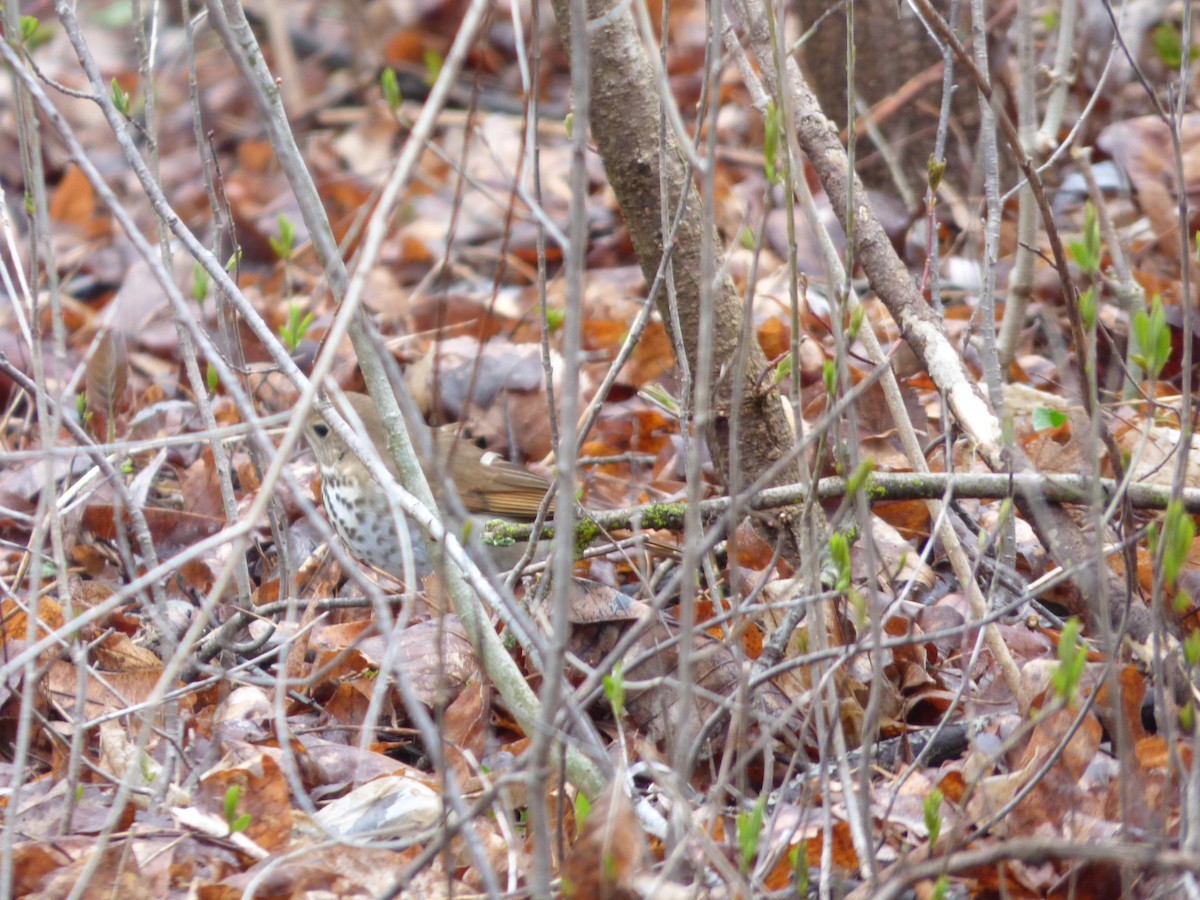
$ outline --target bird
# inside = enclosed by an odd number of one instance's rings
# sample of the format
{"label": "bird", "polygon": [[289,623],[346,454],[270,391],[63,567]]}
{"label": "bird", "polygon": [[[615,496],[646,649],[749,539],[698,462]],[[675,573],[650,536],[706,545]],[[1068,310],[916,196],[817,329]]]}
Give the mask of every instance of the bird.
{"label": "bird", "polygon": [[[398,579],[405,577],[401,545],[396,529],[396,516],[384,488],[320,415],[313,412],[305,423],[305,436],[314,453],[320,471],[322,501],[331,524],[353,557]],[[547,479],[481,448],[460,436],[457,424],[431,429],[435,460],[422,460],[422,468],[436,493],[439,486],[437,467],[444,466],[464,506],[475,522],[499,518],[532,523],[552,485]],[[399,474],[386,445],[384,428],[373,400],[363,393],[346,392],[343,396],[353,416],[337,411],[349,422],[361,422],[362,436],[372,444],[394,478]],[[524,543],[506,547],[485,547],[498,568],[511,568],[524,555]],[[426,575],[433,569],[420,537],[410,530],[417,574]],[[482,547],[481,540],[470,543]]]}

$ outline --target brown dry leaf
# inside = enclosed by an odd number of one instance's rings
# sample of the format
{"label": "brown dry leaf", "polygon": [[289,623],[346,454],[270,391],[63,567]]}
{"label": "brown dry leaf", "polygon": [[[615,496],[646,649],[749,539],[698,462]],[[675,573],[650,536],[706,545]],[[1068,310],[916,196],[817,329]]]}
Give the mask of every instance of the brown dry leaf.
{"label": "brown dry leaf", "polygon": [[[1120,429],[1113,434],[1119,449],[1131,457],[1131,476],[1136,480],[1170,487],[1177,463],[1181,433],[1178,429],[1147,423]],[[1185,487],[1200,487],[1200,436],[1193,436],[1185,479]]]}
{"label": "brown dry leaf", "polygon": [[989,775],[978,780],[967,779],[970,791],[965,818],[969,821],[979,821],[987,819],[1006,805],[1018,791],[1024,786],[1035,769],[1031,767],[993,775]]}
{"label": "brown dry leaf", "polygon": [[[479,669],[475,654],[457,617],[447,616],[440,620],[415,623],[392,638],[392,658],[397,666],[404,669],[417,696],[426,706],[435,707],[450,702],[470,680],[478,677]],[[356,671],[365,666],[378,669],[383,663],[389,651],[388,641],[377,635],[361,636],[370,623],[351,623],[346,626],[334,626],[314,630],[310,643],[313,648],[330,657],[353,644],[357,660],[347,661],[346,666],[353,666]]]}
{"label": "brown dry leaf", "polygon": [[[399,874],[422,851],[419,845],[399,851],[345,843],[332,845],[307,848],[304,853],[289,858],[274,856],[223,880],[220,885],[206,885],[199,895],[206,900],[237,900],[246,896],[253,882],[261,896],[302,898],[381,896],[394,886]],[[437,865],[423,873],[436,872],[441,882],[434,880],[435,890],[423,894],[412,885],[402,897],[446,897],[447,884],[454,884],[454,897],[461,897],[467,894],[462,885],[450,879]],[[225,889],[229,894],[218,893]]]}
{"label": "brown dry leaf", "polygon": [[920,595],[932,588],[937,580],[932,568],[922,560],[919,552],[889,522],[874,514],[871,518],[871,535],[876,547],[879,570],[878,574],[885,585],[891,585],[897,589],[912,582]]}
{"label": "brown dry leaf", "polygon": [[95,193],[88,178],[77,165],[71,163],[55,188],[50,201],[49,214],[53,221],[73,226],[85,242],[109,237],[112,231],[111,218],[102,208],[98,213]]}
{"label": "brown dry leaf", "polygon": [[386,170],[393,160],[395,152],[393,142],[400,128],[395,115],[383,104],[370,104],[361,109],[354,124],[343,130],[339,136],[332,141],[332,147],[349,171],[363,178],[372,178],[379,172]]}
{"label": "brown dry leaf", "polygon": [[923,501],[891,501],[873,503],[872,512],[895,529],[900,536],[906,540],[916,537],[922,537],[927,534],[931,526],[928,505]]}
{"label": "brown dry leaf", "polygon": [[[859,858],[855,850],[849,824],[841,819],[833,823],[832,830],[833,842],[832,853],[833,865],[842,872],[856,872],[859,867]],[[820,868],[823,846],[823,828],[816,825],[807,836],[807,861],[810,868]]]}
{"label": "brown dry leaf", "polygon": [[[1035,761],[1039,764],[1050,753],[1056,750],[1076,717],[1075,711],[1063,707],[1039,718],[1028,741],[1021,752],[1017,755],[1015,765],[1023,767]],[[1097,753],[1102,736],[1102,728],[1096,715],[1088,714],[1068,740],[1055,765],[1061,766],[1072,779],[1079,780]]]}
{"label": "brown dry leaf", "polygon": [[456,772],[460,785],[469,785],[475,782],[485,753],[489,729],[489,697],[480,681],[469,684],[450,704],[443,716],[442,734],[448,753],[450,766]]}
{"label": "brown dry leaf", "polygon": [[[673,352],[665,328],[661,322],[651,321],[634,351],[618,376],[618,383],[636,389],[670,374]],[[628,334],[630,317],[607,321],[590,317],[583,324],[583,341],[585,350],[605,350],[615,358]]]}
{"label": "brown dry leaf", "polygon": [[[1164,769],[1172,764],[1171,757],[1172,749],[1161,736],[1153,735],[1139,740],[1136,745],[1136,758],[1143,769]],[[1192,748],[1185,743],[1181,742],[1174,748],[1174,752],[1179,754],[1182,766],[1189,769],[1192,764]]]}
{"label": "brown dry leaf", "polygon": [[367,782],[382,775],[403,774],[410,778],[429,781],[428,777],[417,769],[404,764],[372,749],[364,750],[356,744],[307,735],[302,738],[304,751],[314,775],[310,783],[332,789],[331,793],[341,793],[344,788]]}
{"label": "brown dry leaf", "polygon": [[[774,548],[763,540],[747,519],[739,522],[730,538],[728,545],[732,561],[736,562],[738,566],[762,572],[774,560]],[[749,589],[751,585],[744,584],[744,590]]]}
{"label": "brown dry leaf", "polygon": [[[367,678],[353,678],[337,682],[332,694],[323,701],[322,708],[325,717],[331,725],[346,725],[345,731],[330,733],[330,738],[337,737],[351,742],[357,730],[365,720],[373,694],[378,684],[377,679]],[[380,712],[385,716],[389,715],[390,709],[386,705]]]}
{"label": "brown dry leaf", "polygon": [[[66,777],[68,760],[66,752],[59,753],[56,749],[56,756],[61,755],[42,778],[24,781],[19,819],[23,834],[28,837],[54,839],[60,837],[68,806],[73,810],[70,820],[74,834],[93,836],[101,832],[107,825],[109,816],[113,811],[113,795],[110,787],[84,783],[74,796],[69,796],[69,781]],[[123,830],[131,824],[138,810],[131,802],[126,802],[117,815],[119,829]]]}
{"label": "brown dry leaf", "polygon": [[1102,798],[1084,791],[1080,780],[1099,750],[1102,728],[1095,714],[1089,713],[1068,740],[1066,734],[1076,716],[1073,710],[1060,707],[1040,717],[1022,747],[1013,754],[1012,773],[984,778],[979,787],[978,798],[971,801],[972,815],[988,816],[1009,800],[1040,768],[1049,755],[1058,752],[1062,743],[1067,741],[1051,767],[1015,807],[1004,822],[1004,827],[1009,834],[1032,833],[1046,826],[1059,830],[1072,827],[1079,816],[1102,811]]}
{"label": "brown dry leaf", "polygon": [[[22,640],[26,638],[28,629],[28,619],[24,603],[19,605],[13,600],[2,600],[0,604],[0,620],[3,624],[4,643],[14,640]],[[35,638],[44,637],[46,633],[60,629],[63,623],[62,609],[56,601],[49,597],[43,597],[39,600],[37,612],[39,626]]]}
{"label": "brown dry leaf", "polygon": [[[488,868],[499,882],[512,877],[525,877],[532,865],[530,849],[526,846],[519,844],[515,846],[509,834],[501,831],[494,818],[481,818],[476,821],[477,828],[473,837],[474,848],[470,847],[461,834],[454,838],[450,846],[450,860],[462,873],[461,877],[468,890],[466,896],[488,896],[488,884],[481,869]],[[482,851],[484,859],[481,863],[473,849]],[[414,896],[428,895],[428,889],[423,893],[415,891]],[[515,805],[523,805],[520,801]]]}
{"label": "brown dry leaf", "polygon": [[563,892],[566,897],[587,898],[607,898],[611,900],[633,900],[642,896],[635,888],[635,880],[648,869],[648,854],[646,841],[631,803],[624,793],[621,779],[615,779],[610,790],[597,800],[589,812],[581,833],[570,849],[565,864]]}
{"label": "brown dry leaf", "polygon": [[1097,696],[1097,708],[1110,735],[1116,733],[1120,716],[1120,727],[1124,728],[1134,741],[1140,741],[1146,734],[1141,715],[1141,708],[1147,692],[1146,676],[1134,665],[1128,664],[1120,668],[1119,676],[1121,708],[1116,708],[1109,680],[1105,679],[1101,684]]}
{"label": "brown dry leaf", "polygon": [[[1169,127],[1158,116],[1150,115],[1115,122],[1102,130],[1096,139],[1096,146],[1110,155],[1125,171],[1135,190],[1138,206],[1150,221],[1158,243],[1158,251],[1177,264],[1180,260],[1178,209],[1176,199],[1179,195],[1173,158],[1162,149],[1171,145]],[[1200,182],[1200,115],[1193,113],[1184,116],[1181,123],[1181,135],[1184,189],[1190,195],[1194,195]],[[1189,233],[1195,230],[1189,224]]]}
{"label": "brown dry leaf", "polygon": [[[161,882],[149,883],[143,876],[139,868],[137,856],[126,841],[118,839],[109,842],[104,849],[99,866],[91,872],[87,886],[79,896],[84,900],[118,897],[134,900],[149,900],[166,895],[167,885]],[[56,839],[54,843],[57,851],[66,850],[71,860],[46,874],[36,885],[35,890],[25,896],[37,898],[69,897],[78,886],[83,872],[93,861],[92,857],[97,848],[94,841],[89,838],[85,844]],[[45,865],[47,858],[43,856],[36,861],[41,865]]]}
{"label": "brown dry leaf", "polygon": [[1176,833],[1180,819],[1179,791],[1177,777],[1171,774],[1175,766],[1190,767],[1192,763],[1191,747],[1180,741],[1173,748],[1161,736],[1149,736],[1137,742],[1133,759],[1136,764],[1126,768],[1110,782],[1105,810],[1109,819],[1121,821],[1129,828],[1152,829],[1160,833]]}
{"label": "brown dry leaf", "polygon": [[[665,616],[656,616],[654,621],[624,653],[625,679],[652,685],[637,691],[626,691],[626,713],[647,739],[660,744],[670,741],[673,724],[679,721],[679,686],[676,681],[679,651],[674,622]],[[599,665],[632,623],[652,615],[650,608],[607,586],[576,577],[570,618],[573,625],[570,648],[587,665]],[[719,700],[739,697],[744,676],[742,661],[722,643],[704,632],[695,633],[691,647],[692,681],[697,687],[692,696],[692,722],[696,728],[705,727],[705,743],[714,750],[725,740],[730,708]],[[785,727],[790,702],[774,683],[761,684],[748,698],[749,712],[745,740],[751,740],[762,731]]]}
{"label": "brown dry leaf", "polygon": [[931,686],[919,688],[906,697],[901,719],[905,722],[919,726],[936,726],[952,707],[959,703],[960,699],[955,691]]}
{"label": "brown dry leaf", "polygon": [[[4,679],[0,683],[0,742],[11,742],[16,740],[18,724],[22,716],[23,698],[21,687],[25,671],[23,667],[11,667]],[[10,659],[23,653],[28,646],[25,640],[18,639],[6,639],[0,647],[0,655],[6,655]],[[37,699],[35,703],[35,712],[41,716],[46,712],[44,699],[36,694]],[[0,787],[6,787],[5,778],[0,778]]]}
{"label": "brown dry leaf", "polygon": [[213,735],[224,741],[235,740],[252,741],[266,739],[274,712],[274,707],[271,696],[261,688],[249,686],[235,688],[212,713]]}
{"label": "brown dry leaf", "polygon": [[[495,337],[483,344],[472,338],[461,337],[436,342],[423,357],[406,369],[405,378],[420,408],[434,422],[466,422],[474,437],[482,439],[488,448],[517,461],[529,459],[540,460],[550,452],[552,444],[546,405],[545,378],[540,347],[536,344],[514,344],[505,338]],[[557,354],[552,354],[552,367],[559,369],[562,363]]]}
{"label": "brown dry leaf", "polygon": [[[219,532],[225,525],[224,519],[192,514],[184,511],[157,507],[145,507],[142,511],[160,559],[168,558]],[[84,528],[96,539],[112,542],[116,537],[116,515],[113,505],[106,503],[92,503],[85,508],[82,523]],[[124,526],[129,528],[130,522],[126,512]]]}
{"label": "brown dry leaf", "polygon": [[73,579],[70,584],[72,601],[77,607],[85,610],[90,609],[112,598],[115,593],[114,589],[111,585],[101,581],[82,579]]}
{"label": "brown dry leaf", "polygon": [[[936,786],[937,772],[929,769],[915,771],[901,782],[899,777],[876,781],[870,789],[872,815],[890,829],[899,829],[904,833],[908,844],[916,845],[927,840],[929,834],[925,817],[925,805]],[[958,815],[952,800],[947,803],[944,799],[938,810],[941,820],[941,835],[953,834],[958,824]]]}
{"label": "brown dry leaf", "polygon": [[70,854],[58,846],[58,841],[26,841],[16,845],[13,850],[13,878],[11,889],[15,897],[27,897],[34,896],[51,873],[69,864],[71,860]]}
{"label": "brown dry leaf", "polygon": [[220,483],[211,449],[206,443],[198,457],[183,473],[180,486],[183,502],[183,509],[188,513],[217,521],[224,519],[224,511],[221,498]]}
{"label": "brown dry leaf", "polygon": [[249,815],[249,825],[240,833],[267,851],[283,849],[290,843],[293,817],[287,781],[279,765],[272,756],[246,744],[231,745],[231,750],[221,762],[203,775],[197,793],[197,805],[224,818],[226,811],[226,800],[230,789],[236,786],[238,790],[237,816]]}
{"label": "brown dry leaf", "polygon": [[94,648],[93,653],[94,660],[99,667],[110,672],[126,672],[150,670],[155,673],[161,672],[163,668],[162,660],[152,651],[145,647],[134,643],[129,636],[122,633],[115,633],[106,638],[102,643]]}
{"label": "brown dry leaf", "polygon": [[[132,803],[141,809],[148,809],[151,805],[149,792],[142,790],[159,781],[152,793],[159,794],[163,785],[161,779],[163,766],[145,751],[140,751],[123,726],[113,721],[101,723],[99,731],[100,760],[102,769],[119,780],[131,776],[133,785],[140,790],[131,796]],[[165,786],[165,802],[169,807],[190,804],[190,797],[175,782]]]}
{"label": "brown dry leaf", "polygon": [[757,324],[756,330],[758,339],[764,353],[768,360],[774,360],[782,357],[791,350],[791,327],[781,316],[772,316]]}
{"label": "brown dry leaf", "polygon": [[[137,360],[136,350],[148,351],[169,359],[178,358],[178,333],[169,312],[169,302],[150,265],[139,257],[133,261],[125,273],[120,287],[104,313],[112,327],[123,331],[130,345],[132,359]],[[193,261],[185,253],[174,254],[173,276],[176,284],[189,293],[193,270]]]}
{"label": "brown dry leaf", "polygon": [[[84,717],[89,719],[141,704],[150,698],[158,682],[162,663],[156,668],[147,668],[131,671],[105,672],[91,670],[86,683]],[[47,699],[69,715],[81,714],[75,708],[78,680],[75,665],[62,660],[52,662],[41,685]],[[167,709],[159,709],[159,715],[166,715]],[[182,687],[182,682],[177,682],[176,686]]]}
{"label": "brown dry leaf", "polygon": [[[381,660],[374,655],[380,648],[372,621],[367,619],[358,619],[350,621],[325,625],[320,623],[310,631],[309,648],[318,654],[317,665],[326,666],[341,653],[343,661],[337,670],[330,673],[330,677],[339,678],[360,670],[365,666],[377,666]],[[354,651],[347,656],[346,651]],[[369,645],[372,638],[377,639]]]}
{"label": "brown dry leaf", "polygon": [[129,371],[129,360],[125,337],[122,332],[106,328],[96,339],[94,348],[86,366],[86,399],[88,412],[92,414],[91,429],[101,440],[108,440],[111,431],[115,435],[115,419],[125,403]]}

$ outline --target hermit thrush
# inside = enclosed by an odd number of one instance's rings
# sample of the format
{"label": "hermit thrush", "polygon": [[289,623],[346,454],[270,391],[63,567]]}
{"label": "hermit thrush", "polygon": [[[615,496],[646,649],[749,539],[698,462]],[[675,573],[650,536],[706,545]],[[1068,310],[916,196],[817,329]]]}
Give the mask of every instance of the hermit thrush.
{"label": "hermit thrush", "polygon": [[[305,432],[320,467],[322,497],[329,520],[351,553],[360,560],[394,576],[404,576],[401,547],[395,525],[395,517],[386,492],[324,420],[314,413],[307,422]],[[433,443],[438,466],[445,466],[468,513],[483,514],[483,518],[532,521],[551,485],[543,478],[459,438],[456,425],[433,430]],[[372,399],[361,393],[346,393],[345,399],[365,431],[364,436],[375,448],[394,477],[398,473],[386,447],[384,430]],[[498,568],[509,567],[518,561],[525,548],[520,545],[500,551],[487,548]],[[414,557],[420,574],[427,574],[432,567],[416,529],[411,531]],[[436,490],[435,464],[424,462],[422,467]]]}

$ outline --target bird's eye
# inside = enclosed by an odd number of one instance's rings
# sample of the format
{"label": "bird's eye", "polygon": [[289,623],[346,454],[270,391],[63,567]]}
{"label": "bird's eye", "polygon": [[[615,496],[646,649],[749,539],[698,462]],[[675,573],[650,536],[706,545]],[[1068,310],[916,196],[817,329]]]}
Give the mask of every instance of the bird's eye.
{"label": "bird's eye", "polygon": [[313,432],[318,438],[323,439],[327,437],[330,429],[327,423],[318,421],[312,427]]}

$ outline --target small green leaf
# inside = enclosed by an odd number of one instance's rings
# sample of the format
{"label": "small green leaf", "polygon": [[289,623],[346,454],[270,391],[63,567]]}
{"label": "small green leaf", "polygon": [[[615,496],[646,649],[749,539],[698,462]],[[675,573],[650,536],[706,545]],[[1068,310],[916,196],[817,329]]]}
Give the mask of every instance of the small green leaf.
{"label": "small green leaf", "polygon": [[[1163,21],[1155,29],[1152,35],[1152,39],[1155,50],[1164,64],[1170,69],[1179,69],[1182,63],[1183,55],[1183,45],[1181,31],[1177,26],[1169,22]],[[1194,62],[1200,49],[1193,45],[1189,50],[1189,63]]]}
{"label": "small green leaf", "polygon": [[235,784],[229,787],[226,792],[224,798],[224,816],[228,824],[234,822],[237,816],[237,809],[240,799],[240,786]]}
{"label": "small green leaf", "polygon": [[677,417],[680,413],[679,401],[662,385],[655,383],[645,385],[638,390],[638,395],[648,402],[660,408],[670,415]]}
{"label": "small green leaf", "polygon": [[865,320],[865,309],[861,304],[854,307],[850,315],[849,325],[847,331],[847,340],[851,342],[857,339],[859,333]]}
{"label": "small green leaf", "polygon": [[844,533],[834,532],[829,539],[830,558],[833,565],[836,579],[834,586],[835,590],[843,592],[850,587],[852,575],[849,542]]}
{"label": "small green leaf", "polygon": [[625,688],[623,677],[623,665],[619,660],[614,666],[611,674],[603,676],[603,689],[616,718],[620,719],[624,716]]}
{"label": "small green leaf", "polygon": [[1044,431],[1059,428],[1068,421],[1067,415],[1060,411],[1046,407],[1035,407],[1032,412],[1032,423],[1035,431]]}
{"label": "small green leaf", "polygon": [[550,333],[555,333],[565,324],[566,314],[565,309],[554,307],[547,307],[546,312],[546,325]]}
{"label": "small green leaf", "polygon": [[796,895],[801,898],[807,897],[809,892],[809,878],[807,844],[807,840],[802,840],[798,845],[789,851],[789,858],[795,875],[796,887]]}
{"label": "small green leaf", "polygon": [[1189,667],[1194,667],[1200,663],[1200,630],[1194,630],[1185,637],[1183,644],[1185,659]]}
{"label": "small green leaf", "polygon": [[927,161],[927,183],[932,193],[936,193],[944,176],[946,165],[946,161],[937,159],[931,154]]}
{"label": "small green leaf", "polygon": [[757,854],[763,823],[765,817],[766,799],[765,794],[760,796],[754,807],[748,811],[740,811],[737,818],[737,839],[740,852],[741,868],[744,873],[748,872]]}
{"label": "small green leaf", "polygon": [[432,85],[437,79],[444,64],[444,58],[439,52],[431,48],[428,48],[424,51],[423,58],[426,70],[426,79],[428,84]]}
{"label": "small green leaf", "polygon": [[114,107],[124,116],[128,117],[130,112],[130,96],[128,92],[124,90],[115,77],[111,81],[111,91],[110,96]]}
{"label": "small green leaf", "polygon": [[929,837],[929,851],[931,855],[936,847],[942,823],[940,808],[944,798],[941,790],[935,789],[924,797],[923,811],[924,821]]}
{"label": "small green leaf", "polygon": [[579,792],[575,797],[574,808],[575,812],[577,833],[581,833],[591,812],[591,803],[583,793]]}
{"label": "small green leaf", "polygon": [[1085,219],[1082,240],[1069,242],[1067,249],[1072,259],[1086,275],[1094,275],[1100,271],[1103,258],[1100,237],[1098,218],[1095,208],[1089,201],[1085,206]]}
{"label": "small green leaf", "polygon": [[851,587],[846,593],[847,598],[854,615],[854,621],[855,625],[860,631],[868,626],[868,613],[865,596],[861,592]]}
{"label": "small green leaf", "polygon": [[215,395],[218,389],[220,382],[217,370],[213,364],[209,362],[206,368],[206,383],[210,394]]}
{"label": "small green leaf", "polygon": [[834,359],[826,359],[823,363],[823,368],[822,372],[824,385],[827,393],[831,396],[835,396],[837,387],[837,368]]}
{"label": "small green leaf", "polygon": [[[1192,543],[1195,536],[1195,522],[1186,512],[1181,501],[1172,501],[1168,506],[1163,522],[1162,533],[1162,569],[1164,585],[1169,588],[1174,587],[1182,570],[1187,563]],[[1183,605],[1176,611],[1185,612],[1191,598],[1182,594],[1176,598],[1176,606]]]}
{"label": "small green leaf", "polygon": [[194,262],[193,267],[192,292],[193,299],[202,306],[207,298],[210,278],[208,273],[199,262]]}
{"label": "small green leaf", "polygon": [[312,312],[304,313],[298,304],[293,302],[289,304],[287,322],[279,328],[279,334],[289,353],[295,353],[299,347],[308,329],[314,320]]}
{"label": "small green leaf", "polygon": [[401,93],[396,72],[391,67],[383,70],[380,77],[381,90],[388,107],[394,116],[398,113],[403,99]]}
{"label": "small green leaf", "polygon": [[1162,307],[1160,296],[1156,295],[1152,300],[1149,314],[1143,309],[1136,311],[1132,324],[1133,347],[1132,345],[1129,359],[1139,366],[1152,378],[1157,378],[1170,357],[1171,347],[1171,339],[1170,330],[1166,323],[1165,312]]}
{"label": "small green leaf", "polygon": [[935,883],[933,891],[931,896],[931,900],[945,900],[947,895],[949,886],[948,877],[945,873],[941,873]]}
{"label": "small green leaf", "polygon": [[765,119],[764,156],[764,168],[767,180],[770,184],[778,184],[783,176],[777,164],[782,133],[782,115],[773,100],[768,100]]}
{"label": "small green leaf", "polygon": [[278,218],[279,234],[269,238],[269,243],[272,250],[280,260],[286,261],[290,259],[294,250],[295,236],[295,227],[289,218],[281,214]]}
{"label": "small green leaf", "polygon": [[1059,638],[1058,651],[1059,663],[1051,673],[1051,683],[1059,697],[1068,705],[1076,695],[1087,657],[1087,651],[1080,641],[1081,624],[1077,617],[1071,617],[1064,626]]}
{"label": "small green leaf", "polygon": [[1079,294],[1078,303],[1082,322],[1085,330],[1090,333],[1094,329],[1096,318],[1095,296],[1093,287],[1090,286]]}
{"label": "small green leaf", "polygon": [[563,122],[566,135],[568,139],[573,138],[573,134],[574,116],[573,112],[568,112],[565,116]]}
{"label": "small green leaf", "polygon": [[53,28],[48,24],[42,24],[36,16],[21,16],[19,21],[20,41],[25,48],[27,52],[32,52],[50,41],[54,33]]}
{"label": "small green leaf", "polygon": [[1179,719],[1181,727],[1185,733],[1189,733],[1193,731],[1195,722],[1195,709],[1190,699],[1185,705],[1180,708],[1179,715]]}
{"label": "small green leaf", "polygon": [[875,467],[875,462],[873,458],[869,458],[860,462],[855,470],[847,480],[846,485],[846,491],[847,495],[852,495],[860,491],[867,480],[873,472]]}
{"label": "small green leaf", "polygon": [[793,362],[791,354],[789,350],[777,363],[775,367],[774,382],[776,385],[781,384],[792,375],[793,367]]}

